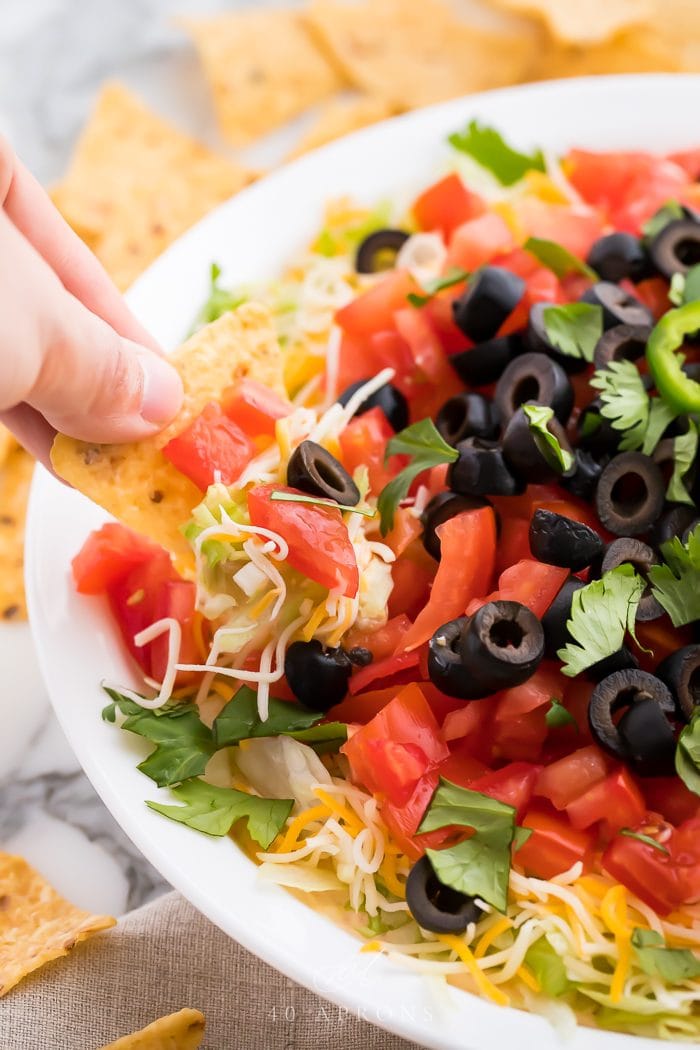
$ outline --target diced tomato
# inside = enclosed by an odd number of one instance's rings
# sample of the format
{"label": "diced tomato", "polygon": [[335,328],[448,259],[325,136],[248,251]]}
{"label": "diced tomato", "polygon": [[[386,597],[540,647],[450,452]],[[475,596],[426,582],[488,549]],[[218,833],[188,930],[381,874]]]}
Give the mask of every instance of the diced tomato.
{"label": "diced tomato", "polygon": [[274,435],[276,421],[290,414],[293,410],[293,406],[276,392],[254,380],[244,378],[223,393],[222,406],[224,413],[232,420],[250,437],[256,437],[260,435]]}
{"label": "diced tomato", "polygon": [[451,747],[449,756],[440,763],[439,772],[441,777],[466,788],[471,788],[474,781],[488,773],[488,767],[470,752],[468,742],[460,741],[459,743]]}
{"label": "diced tomato", "polygon": [[423,528],[420,521],[409,508],[400,507],[395,511],[393,528],[385,536],[384,540],[398,559],[412,542],[422,534]]}
{"label": "diced tomato", "polygon": [[487,207],[481,198],[467,189],[458,173],[451,173],[429,187],[417,198],[411,209],[419,229],[427,231],[439,231],[448,242],[454,229],[463,223],[483,213]]}
{"label": "diced tomato", "polygon": [[560,811],[606,777],[609,763],[604,754],[598,747],[591,745],[577,750],[550,764],[541,771],[534,789],[535,794],[546,798]]}
{"label": "diced tomato", "polygon": [[350,694],[357,694],[374,682],[389,679],[393,677],[418,666],[420,658],[419,654],[414,652],[393,654],[381,660],[375,660],[352,675],[349,685]]}
{"label": "diced tomato", "polygon": [[342,432],[339,438],[343,465],[352,476],[357,467],[367,466],[371,493],[377,496],[402,467],[405,461],[404,457],[394,456],[385,464],[384,458],[387,443],[395,434],[381,408],[375,407],[353,418]]}
{"label": "diced tomato", "polygon": [[700,816],[700,797],[689,790],[679,776],[667,777],[644,778],[640,783],[645,799],[648,810],[654,813],[658,813],[671,823],[678,825],[693,818]]}
{"label": "diced tomato", "polygon": [[532,830],[530,837],[514,856],[515,864],[526,873],[544,879],[548,879],[567,870],[575,863],[582,862],[585,870],[590,864],[595,839],[589,832],[573,829],[567,819],[543,808],[532,808],[522,820],[522,826]]}
{"label": "diced tomato", "polygon": [[271,500],[271,492],[278,491],[297,493],[295,489],[272,485],[253,487],[248,494],[248,508],[252,524],[275,532],[282,536],[289,546],[288,564],[309,578],[330,589],[339,588],[343,596],[354,597],[358,590],[359,576],[355,553],[340,511],[323,506]]}
{"label": "diced tomato", "polygon": [[497,591],[492,595],[474,599],[468,603],[466,611],[470,616],[486,602],[495,600],[516,601],[526,606],[539,618],[543,616],[560,590],[568,575],[568,570],[527,558],[511,566],[503,572],[499,578]]}
{"label": "diced tomato", "polygon": [[494,752],[499,757],[514,760],[537,761],[548,732],[546,717],[553,696],[562,696],[562,678],[557,668],[551,664],[543,663],[525,683],[503,692],[494,701],[493,740]]}
{"label": "diced tomato", "polygon": [[557,303],[565,301],[561,283],[553,272],[543,267],[537,267],[526,280],[526,288],[523,296],[514,310],[502,324],[497,334],[502,336],[521,331],[527,324],[531,307],[536,303],[540,302]]}
{"label": "diced tomato", "polygon": [[[154,604],[154,620],[169,618],[175,619],[181,626],[181,639],[178,662],[184,664],[202,664],[205,655],[198,651],[193,629],[195,613],[196,589],[194,582],[178,578],[169,580],[156,592]],[[168,665],[169,633],[164,633],[149,644],[150,654],[151,675],[157,681],[162,681]],[[178,682],[182,682],[186,676],[181,671]]]}
{"label": "diced tomato", "polygon": [[237,479],[254,454],[254,447],[249,438],[237,424],[223,414],[221,407],[214,401],[206,406],[198,417],[181,433],[167,443],[162,450],[164,456],[202,491],[214,482],[217,472],[225,485],[230,485]]}
{"label": "diced tomato", "polygon": [[635,295],[641,302],[651,310],[655,320],[659,320],[672,306],[668,297],[669,287],[668,281],[661,277],[653,277],[640,281],[635,288]]}
{"label": "diced tomato", "polygon": [[418,782],[408,801],[403,806],[385,800],[380,806],[380,812],[392,838],[408,857],[416,859],[422,855],[426,848],[436,848],[444,843],[449,834],[449,829],[441,829],[425,834],[417,835],[417,830],[438,784],[439,774],[437,769],[424,775]]}
{"label": "diced tomato", "polygon": [[673,153],[668,156],[669,160],[683,169],[691,181],[697,181],[700,177],[700,149],[690,149],[692,150],[681,151]]}
{"label": "diced tomato", "polygon": [[596,782],[581,795],[566,806],[566,812],[574,828],[587,828],[598,822],[603,821],[608,829],[618,829],[622,827],[632,827],[638,824],[644,816],[646,809],[644,798],[631,773],[624,766],[620,766],[603,779]]}
{"label": "diced tomato", "polygon": [[436,334],[445,353],[449,355],[468,348],[473,344],[455,323],[453,317],[452,304],[465,285],[461,283],[433,296],[422,309]]}
{"label": "diced tomato", "polygon": [[439,526],[437,532],[441,542],[441,558],[428,603],[419,615],[402,643],[404,649],[414,649],[428,640],[438,627],[462,614],[467,603],[475,596],[483,593],[489,584],[495,562],[496,542],[495,516],[489,506],[458,514]]}
{"label": "diced tomato", "polygon": [[519,822],[531,800],[534,785],[542,769],[541,766],[525,762],[512,762],[498,770],[486,772],[468,786],[472,789],[514,807],[516,811],[516,818]]}
{"label": "diced tomato", "polygon": [[587,204],[560,204],[547,202],[532,196],[521,196],[512,202],[513,209],[525,237],[534,237],[555,241],[578,258],[584,261],[593,243],[603,234],[603,219],[599,211]]}
{"label": "diced tomato", "polygon": [[602,865],[605,870],[663,916],[680,905],[698,902],[700,898],[700,819],[690,819],[675,829],[651,818],[632,829],[656,839],[664,846],[666,853],[636,838],[619,835],[613,837],[602,858]]}
{"label": "diced tomato", "polygon": [[368,631],[361,631],[356,628],[351,630],[344,645],[349,649],[355,647],[366,648],[372,653],[375,660],[382,660],[392,654],[399,648],[401,641],[411,626],[411,621],[405,613],[401,613],[390,619],[381,627]]}
{"label": "diced tomato", "polygon": [[510,566],[525,558],[531,558],[529,539],[529,522],[526,518],[508,517],[501,524],[496,563],[496,572],[500,575]]}
{"label": "diced tomato", "polygon": [[72,571],[77,591],[82,594],[91,595],[103,594],[122,579],[134,568],[150,560],[155,556],[164,554],[163,548],[118,523],[110,522],[90,534],[79,552],[72,560]]}
{"label": "diced tomato", "polygon": [[[428,602],[431,588],[436,572],[436,564],[424,550],[421,544],[420,548],[414,547],[391,566],[393,586],[389,599],[388,607],[389,617],[404,611],[411,619],[415,619]],[[421,551],[425,556],[421,558]]]}
{"label": "diced tomato", "polygon": [[394,686],[370,691],[354,696],[349,696],[329,710],[328,715],[329,720],[350,723],[357,723],[364,724],[368,722],[386,706],[397,694],[397,690]]}
{"label": "diced tomato", "polygon": [[435,715],[438,723],[442,725],[449,714],[462,709],[464,705],[464,701],[447,695],[442,692],[429,680],[419,682],[421,690]]}
{"label": "diced tomato", "polygon": [[514,246],[513,234],[504,219],[494,212],[487,212],[460,225],[454,230],[450,243],[446,265],[472,272],[481,266],[491,261],[496,255],[510,251]]}
{"label": "diced tomato", "polygon": [[342,330],[355,337],[367,337],[377,332],[394,328],[394,313],[407,306],[409,293],[419,293],[420,289],[411,275],[405,270],[397,269],[390,272],[368,290],[337,311],[335,321]]}
{"label": "diced tomato", "polygon": [[446,399],[462,390],[463,386],[452,367],[426,312],[410,307],[395,311],[394,319],[398,332],[409,346],[414,360],[416,385],[410,396],[410,415],[412,421],[435,416]]}

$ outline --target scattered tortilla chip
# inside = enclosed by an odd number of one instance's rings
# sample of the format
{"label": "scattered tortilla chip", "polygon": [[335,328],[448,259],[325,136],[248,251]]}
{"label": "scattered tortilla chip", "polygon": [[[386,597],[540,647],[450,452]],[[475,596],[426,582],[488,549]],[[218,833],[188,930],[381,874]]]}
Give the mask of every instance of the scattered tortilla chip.
{"label": "scattered tortilla chip", "polygon": [[680,61],[659,38],[655,32],[645,28],[619,34],[611,42],[592,47],[573,47],[549,49],[542,54],[536,73],[536,79],[544,79],[617,73],[672,72],[682,69]]}
{"label": "scattered tortilla chip", "polygon": [[359,89],[385,99],[399,108],[406,109],[522,80],[531,64],[532,36],[527,33],[496,33],[461,21],[439,0],[371,0],[361,3],[338,0],[313,0],[304,13],[309,25],[321,44],[351,83]]}
{"label": "scattered tortilla chip", "polygon": [[634,26],[643,25],[650,17],[654,8],[654,0],[591,0],[587,3],[577,3],[572,0],[494,0],[498,5],[514,13],[530,15],[540,18],[550,31],[553,37],[563,44],[587,45],[604,43],[620,32]]}
{"label": "scattered tortilla chip", "polygon": [[387,100],[368,95],[361,95],[353,97],[338,97],[325,104],[320,110],[312,124],[302,136],[294,149],[289,155],[289,160],[361,128],[392,116],[397,110]]}
{"label": "scattered tortilla chip", "polygon": [[253,178],[251,172],[223,158],[163,121],[119,83],[105,85],[91,117],[80,138],[71,165],[63,180],[52,190],[52,198],[64,217],[100,258],[119,287],[126,288],[176,237],[218,204],[231,196]]}
{"label": "scattered tortilla chip", "polygon": [[13,447],[0,470],[0,621],[26,619],[27,614],[24,590],[23,567],[23,546],[26,511],[30,485],[35,464],[31,456],[23,448]]}
{"label": "scattered tortilla chip", "polygon": [[650,29],[659,44],[667,49],[669,53],[678,64],[667,68],[696,72],[700,71],[700,6],[696,0],[657,0],[654,15],[650,23]]}
{"label": "scattered tortilla chip", "polygon": [[67,954],[78,943],[98,932],[114,926],[117,920],[108,916],[95,916],[74,906],[59,895],[40,874],[19,857],[0,852],[0,996],[5,994],[26,976],[51,961]]}
{"label": "scattered tortilla chip", "polygon": [[201,1044],[205,1029],[205,1019],[202,1013],[193,1009],[184,1009],[157,1020],[138,1032],[126,1036],[102,1048],[102,1050],[196,1050]]}
{"label": "scattered tortilla chip", "polygon": [[162,455],[161,449],[199,414],[208,402],[220,399],[225,389],[247,375],[283,394],[281,354],[269,310],[262,306],[248,302],[198,331],[169,358],[182,376],[185,392],[185,401],[177,419],[158,435],[138,443],[101,445],[87,443],[58,434],[52,450],[52,462],[57,473],[76,488],[127,525],[156,541],[170,551],[179,570],[191,576],[194,565],[192,553],[179,528],[188,521],[192,509],[203,499],[200,490]]}
{"label": "scattered tortilla chip", "polygon": [[333,67],[318,50],[297,13],[291,10],[231,12],[201,19],[182,19],[181,23],[193,39],[211,87],[221,132],[233,144],[244,145],[279,126],[335,92],[339,86],[339,78]]}

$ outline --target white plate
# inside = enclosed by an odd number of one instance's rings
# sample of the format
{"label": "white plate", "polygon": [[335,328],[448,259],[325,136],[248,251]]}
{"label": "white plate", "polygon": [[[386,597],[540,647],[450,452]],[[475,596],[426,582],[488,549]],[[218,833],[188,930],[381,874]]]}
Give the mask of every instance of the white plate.
{"label": "white plate", "polygon": [[[258,884],[254,866],[229,839],[215,840],[168,821],[147,809],[143,800],[169,797],[134,767],[146,749],[138,739],[101,722],[101,680],[136,684],[101,600],[80,598],[72,589],[68,565],[90,530],[100,525],[106,516],[83,498],[40,471],[32,493],[28,533],[28,589],[32,623],[41,666],[57,715],[90,780],[122,827],[148,859],[189,901],[232,937],[282,972],[349,1010],[404,1037],[440,1050],[499,1050],[515,1038],[520,1046],[554,1050],[561,1045],[551,1026],[539,1017],[501,1008],[451,988],[438,997],[431,983],[373,954],[358,954],[358,941],[279,888]],[[496,126],[515,144],[525,149],[539,144],[559,151],[573,145],[599,149],[644,148],[660,151],[695,146],[700,142],[699,126],[686,115],[700,110],[700,76],[641,76],[556,82],[503,90],[434,107],[364,130],[272,174],[211,214],[170,248],[135,285],[128,296],[131,306],[166,348],[176,346],[207,292],[209,263],[214,259],[224,266],[226,279],[241,282],[273,276],[303,246],[319,225],[325,199],[345,193],[368,202],[407,194],[431,182],[447,159],[446,135],[474,117]],[[569,1045],[574,1050],[659,1046],[655,1041],[581,1029]]]}

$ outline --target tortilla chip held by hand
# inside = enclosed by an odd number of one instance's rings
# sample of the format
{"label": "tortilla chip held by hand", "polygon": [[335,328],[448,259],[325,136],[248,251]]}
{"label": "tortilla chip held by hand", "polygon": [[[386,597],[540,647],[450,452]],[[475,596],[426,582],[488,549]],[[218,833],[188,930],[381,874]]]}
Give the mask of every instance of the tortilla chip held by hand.
{"label": "tortilla chip held by hand", "polygon": [[248,302],[198,331],[168,358],[181,374],[186,398],[178,417],[156,436],[136,443],[99,445],[57,435],[52,451],[52,462],[57,474],[125,524],[162,545],[173,555],[178,571],[190,576],[193,568],[193,555],[179,528],[188,521],[192,510],[202,499],[203,493],[164,457],[161,450],[174,437],[182,432],[201,412],[209,402],[220,400],[224,391],[247,376],[283,394],[280,349],[270,315],[265,307]]}
{"label": "tortilla chip held by hand", "polygon": [[191,1009],[184,1009],[170,1015],[158,1019],[143,1029],[119,1039],[101,1050],[197,1050],[201,1043],[205,1028],[205,1019],[201,1012]]}

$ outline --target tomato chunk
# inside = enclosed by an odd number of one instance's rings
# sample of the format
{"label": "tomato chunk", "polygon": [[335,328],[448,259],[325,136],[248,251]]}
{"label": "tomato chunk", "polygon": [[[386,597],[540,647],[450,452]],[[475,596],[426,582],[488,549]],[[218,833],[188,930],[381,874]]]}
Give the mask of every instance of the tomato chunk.
{"label": "tomato chunk", "polygon": [[485,210],[485,204],[481,198],[467,189],[458,173],[451,173],[429,187],[417,199],[411,207],[419,229],[427,231],[437,231],[443,234],[447,242],[455,228],[470,219],[482,214]]}
{"label": "tomato chunk", "polygon": [[375,285],[336,312],[336,322],[341,329],[351,335],[361,337],[367,337],[379,331],[394,328],[394,312],[408,305],[407,295],[421,291],[412,276],[406,270],[394,270]]}
{"label": "tomato chunk", "polygon": [[387,443],[395,434],[381,408],[375,407],[352,419],[340,435],[340,442],[342,461],[347,471],[352,475],[357,468],[362,466],[367,467],[371,493],[377,496],[401,468],[406,459],[401,456],[392,456],[386,464],[384,458]]}
{"label": "tomato chunk", "polygon": [[530,802],[534,786],[542,767],[531,763],[518,761],[512,762],[498,770],[486,772],[475,780],[469,785],[472,790],[480,792],[509,805],[513,806],[516,810],[516,819],[520,820]]}
{"label": "tomato chunk", "polygon": [[293,411],[293,407],[288,401],[272,390],[262,384],[245,377],[223,394],[222,403],[224,413],[239,426],[248,436],[255,437],[261,435],[274,435],[276,421],[288,415]]}
{"label": "tomato chunk", "polygon": [[523,826],[533,831],[526,843],[515,853],[515,863],[527,873],[543,879],[548,879],[569,869],[574,863],[582,862],[586,868],[590,862],[594,841],[593,837],[589,832],[573,829],[566,819],[545,810],[531,809],[522,820]]}
{"label": "tomato chunk", "polygon": [[213,402],[206,406],[200,415],[180,434],[168,442],[162,450],[165,457],[200,489],[204,490],[214,482],[217,472],[225,486],[233,483],[253,456],[254,448],[249,438],[237,424],[227,417],[217,403]]}
{"label": "tomato chunk", "polygon": [[568,575],[568,570],[540,562],[530,558],[526,558],[511,566],[502,573],[499,579],[497,593],[486,598],[473,599],[467,607],[467,613],[471,615],[487,601],[501,600],[518,602],[526,606],[539,618],[543,616],[560,590]]}
{"label": "tomato chunk", "polygon": [[581,795],[566,806],[566,812],[574,828],[587,828],[598,822],[604,822],[607,828],[612,829],[636,826],[642,819],[645,812],[645,802],[641,792],[629,771],[621,765],[604,779],[592,785]]}
{"label": "tomato chunk", "polygon": [[695,818],[685,822],[676,829],[652,819],[645,820],[633,830],[656,839],[664,848],[664,852],[644,842],[628,836],[616,835],[611,841],[602,857],[602,865],[605,870],[662,915],[681,905],[700,901],[700,819]]}
{"label": "tomato chunk", "polygon": [[73,577],[79,593],[89,595],[103,594],[127,575],[135,567],[164,552],[158,545],[116,522],[109,522],[90,534],[80,551],[72,560]]}
{"label": "tomato chunk", "polygon": [[454,230],[448,251],[447,266],[459,268],[471,272],[490,261],[497,255],[508,251],[515,246],[512,232],[504,220],[494,212],[488,212],[462,224]]}
{"label": "tomato chunk", "polygon": [[608,770],[608,761],[603,753],[598,747],[593,745],[576,750],[544,768],[538,778],[535,788],[535,794],[545,797],[558,809],[563,809],[593,786],[604,779]]}

